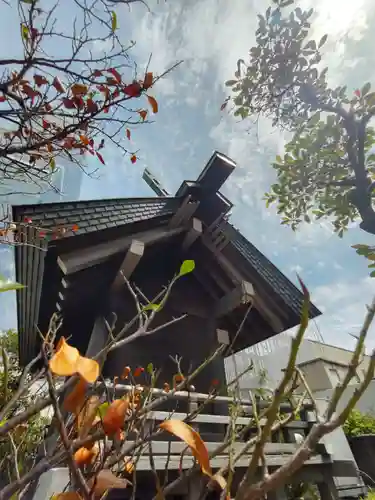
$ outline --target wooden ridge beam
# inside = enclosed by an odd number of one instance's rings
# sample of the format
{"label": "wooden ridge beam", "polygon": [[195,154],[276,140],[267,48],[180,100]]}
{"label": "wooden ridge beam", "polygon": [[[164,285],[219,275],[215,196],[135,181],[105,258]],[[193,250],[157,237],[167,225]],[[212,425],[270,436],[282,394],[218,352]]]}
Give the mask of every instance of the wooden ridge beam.
{"label": "wooden ridge beam", "polygon": [[110,257],[125,251],[130,247],[135,236],[137,240],[141,242],[145,245],[150,245],[167,240],[185,231],[187,228],[179,227],[170,230],[164,226],[120,238],[65,254],[59,255],[57,261],[59,266],[64,275],[69,275],[101,263]]}

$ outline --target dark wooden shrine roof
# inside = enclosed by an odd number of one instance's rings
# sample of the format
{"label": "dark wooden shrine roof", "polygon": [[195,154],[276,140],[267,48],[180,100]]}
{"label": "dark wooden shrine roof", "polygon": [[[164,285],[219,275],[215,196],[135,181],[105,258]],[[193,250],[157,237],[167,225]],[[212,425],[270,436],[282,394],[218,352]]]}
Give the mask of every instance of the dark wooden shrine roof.
{"label": "dark wooden shrine roof", "polygon": [[[34,225],[39,225],[47,229],[61,225],[66,226],[77,224],[79,228],[75,233],[68,231],[59,239],[45,243],[45,252],[31,246],[16,246],[16,279],[28,287],[17,293],[18,327],[20,334],[20,355],[23,362],[29,360],[35,348],[36,334],[34,326],[40,324],[41,316],[47,312],[39,310],[42,303],[48,302],[51,291],[47,282],[54,279],[61,281],[61,277],[53,276],[57,268],[54,250],[64,248],[79,248],[82,242],[95,237],[95,243],[107,240],[120,234],[136,232],[168,222],[182,202],[180,197],[165,198],[121,199],[96,200],[75,202],[17,206],[13,206],[13,221],[21,221],[30,216]],[[254,277],[275,296],[288,313],[287,329],[299,323],[302,300],[302,294],[281,272],[234,227],[227,223],[225,229],[230,238],[230,244],[223,250],[237,265],[248,271],[250,277]],[[112,273],[116,273],[120,262],[115,260],[108,269],[108,280],[96,284],[104,289],[110,285]],[[321,313],[315,306],[311,305],[310,316],[315,317]],[[96,279],[94,268],[90,279],[94,283]]]}

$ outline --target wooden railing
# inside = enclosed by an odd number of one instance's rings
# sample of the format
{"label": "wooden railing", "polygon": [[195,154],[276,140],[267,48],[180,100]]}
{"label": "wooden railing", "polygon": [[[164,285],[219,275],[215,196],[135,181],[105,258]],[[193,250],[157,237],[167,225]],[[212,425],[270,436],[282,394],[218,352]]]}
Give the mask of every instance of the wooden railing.
{"label": "wooden railing", "polygon": [[[222,447],[228,426],[234,424],[238,436],[230,448],[232,456],[236,455],[250,438],[257,435],[257,428],[253,416],[253,406],[251,400],[242,400],[240,404],[241,415],[233,420],[228,411],[229,404],[235,403],[232,398],[221,396],[211,400],[209,394],[181,391],[170,395],[166,402],[146,414],[145,419],[148,435],[154,434],[161,422],[170,419],[175,419],[187,422],[199,432],[211,456],[211,465],[214,471],[228,465],[229,447],[217,453],[218,448]],[[325,442],[319,444],[309,460],[307,460],[301,470],[293,476],[293,481],[307,481],[318,485],[323,500],[336,498],[335,479],[342,477],[354,477],[354,484],[358,475],[354,461],[334,457]],[[265,447],[265,456],[268,467],[271,471],[283,465],[291,458],[311,429],[317,419],[311,404],[304,404],[296,419],[290,421],[271,436]],[[166,468],[172,472],[189,469],[195,463],[191,453],[184,443],[163,431],[150,442],[156,470],[162,471]],[[241,476],[248,465],[253,451],[251,447],[235,464],[235,474]],[[149,452],[150,448],[146,446],[144,451],[137,461],[137,471],[147,471],[151,469]],[[121,395],[133,390],[134,386],[116,385],[116,394]],[[294,411],[289,403],[283,403],[280,408],[280,412],[284,417]],[[262,400],[257,402],[258,415],[268,406],[269,402]],[[161,389],[154,389],[152,394],[156,397],[165,394]],[[133,446],[132,438],[129,434],[129,447]],[[111,391],[114,387],[107,383],[107,390]],[[260,419],[260,425],[264,425],[265,419]]]}

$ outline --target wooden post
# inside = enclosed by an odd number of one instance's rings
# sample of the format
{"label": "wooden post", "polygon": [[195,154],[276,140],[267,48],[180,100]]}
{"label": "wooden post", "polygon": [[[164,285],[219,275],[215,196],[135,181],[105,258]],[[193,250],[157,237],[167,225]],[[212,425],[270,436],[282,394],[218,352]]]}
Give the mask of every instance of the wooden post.
{"label": "wooden post", "polygon": [[321,500],[339,500],[339,497],[337,489],[334,481],[332,475],[326,474],[323,482],[317,484],[318,487]]}

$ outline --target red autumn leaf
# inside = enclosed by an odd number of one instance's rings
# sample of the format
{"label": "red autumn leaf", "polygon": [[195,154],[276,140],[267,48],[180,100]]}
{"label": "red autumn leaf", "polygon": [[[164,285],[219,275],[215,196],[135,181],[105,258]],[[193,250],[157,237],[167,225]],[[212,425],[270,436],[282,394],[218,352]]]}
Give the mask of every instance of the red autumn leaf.
{"label": "red autumn leaf", "polygon": [[76,106],[78,109],[82,109],[84,107],[85,103],[81,96],[75,96],[74,98],[74,102]]}
{"label": "red autumn leaf", "polygon": [[102,72],[99,70],[94,70],[93,75],[94,77],[98,77],[102,76]]}
{"label": "red autumn leaf", "polygon": [[121,81],[121,76],[118,71],[114,68],[111,68],[107,70],[108,72],[112,74],[115,79],[116,79],[117,83],[120,83]]}
{"label": "red autumn leaf", "polygon": [[103,148],[105,144],[105,140],[103,139],[102,138],[98,147],[99,150]]}
{"label": "red autumn leaf", "polygon": [[32,219],[27,217],[25,219],[24,217],[24,222],[28,224],[31,224],[32,223]]}
{"label": "red autumn leaf", "polygon": [[65,91],[65,89],[58,77],[55,77],[52,83],[52,86],[60,93],[64,93]]}
{"label": "red autumn leaf", "polygon": [[49,128],[51,124],[44,119],[42,119],[42,123],[43,129],[47,129]]}
{"label": "red autumn leaf", "polygon": [[40,231],[38,236],[40,237],[38,238],[44,238],[46,235],[45,231]]}
{"label": "red autumn leaf", "polygon": [[65,108],[70,109],[75,109],[75,107],[74,103],[71,99],[67,98],[63,98],[62,101],[64,105]]}
{"label": "red autumn leaf", "polygon": [[35,74],[33,78],[34,78],[34,80],[35,84],[39,87],[43,85],[48,84],[48,81],[44,76]]}
{"label": "red autumn leaf", "polygon": [[142,367],[137,367],[134,371],[134,377],[138,377],[144,372],[144,368]]}
{"label": "red autumn leaf", "polygon": [[128,85],[123,88],[123,92],[130,97],[139,97],[141,94],[141,86],[140,86],[139,82],[133,82],[132,84]]}
{"label": "red autumn leaf", "polygon": [[359,89],[356,89],[354,92],[355,95],[359,98],[361,97],[361,93]]}
{"label": "red autumn leaf", "polygon": [[118,88],[116,88],[114,92],[112,94],[112,98],[115,99],[118,97],[119,97],[120,93]]}
{"label": "red autumn leaf", "polygon": [[142,110],[138,111],[138,112],[143,121],[146,119],[147,115],[147,111],[145,110]]}
{"label": "red autumn leaf", "polygon": [[126,129],[126,136],[130,141],[131,135],[131,133],[129,129]]}
{"label": "red autumn leaf", "polygon": [[158,111],[158,104],[155,98],[151,96],[147,96],[148,101],[151,106],[153,112],[155,115]]}
{"label": "red autumn leaf", "polygon": [[136,155],[132,155],[130,159],[133,164],[136,163],[137,159]]}
{"label": "red autumn leaf", "polygon": [[93,147],[94,145],[94,139],[92,138],[90,138],[89,143],[90,147]]}
{"label": "red autumn leaf", "polygon": [[105,100],[107,100],[109,96],[109,88],[103,85],[99,85],[98,84],[97,89],[105,95]]}
{"label": "red autumn leaf", "polygon": [[34,41],[37,37],[39,35],[39,31],[35,28],[31,28],[30,33],[31,31],[31,40],[33,40]]}
{"label": "red autumn leaf", "polygon": [[86,110],[90,113],[94,113],[98,111],[98,107],[96,103],[90,98],[91,99],[87,99],[86,104]]}
{"label": "red autumn leaf", "polygon": [[100,162],[104,165],[105,165],[105,162],[102,156],[99,152],[96,152],[96,154]]}
{"label": "red autumn leaf", "polygon": [[151,72],[149,72],[145,74],[145,76],[143,84],[143,88],[147,90],[147,89],[151,87],[153,82],[153,73]]}
{"label": "red autumn leaf", "polygon": [[225,102],[221,105],[220,110],[223,111],[226,107],[228,103],[228,101]]}
{"label": "red autumn leaf", "polygon": [[118,85],[116,84],[118,83],[115,78],[111,77],[107,77],[106,80],[106,84],[110,86]]}
{"label": "red autumn leaf", "polygon": [[0,97],[0,102],[5,102],[6,101],[6,97],[3,95],[1,96]]}
{"label": "red autumn leaf", "polygon": [[109,106],[106,106],[103,108],[103,112],[107,114],[109,111]]}

